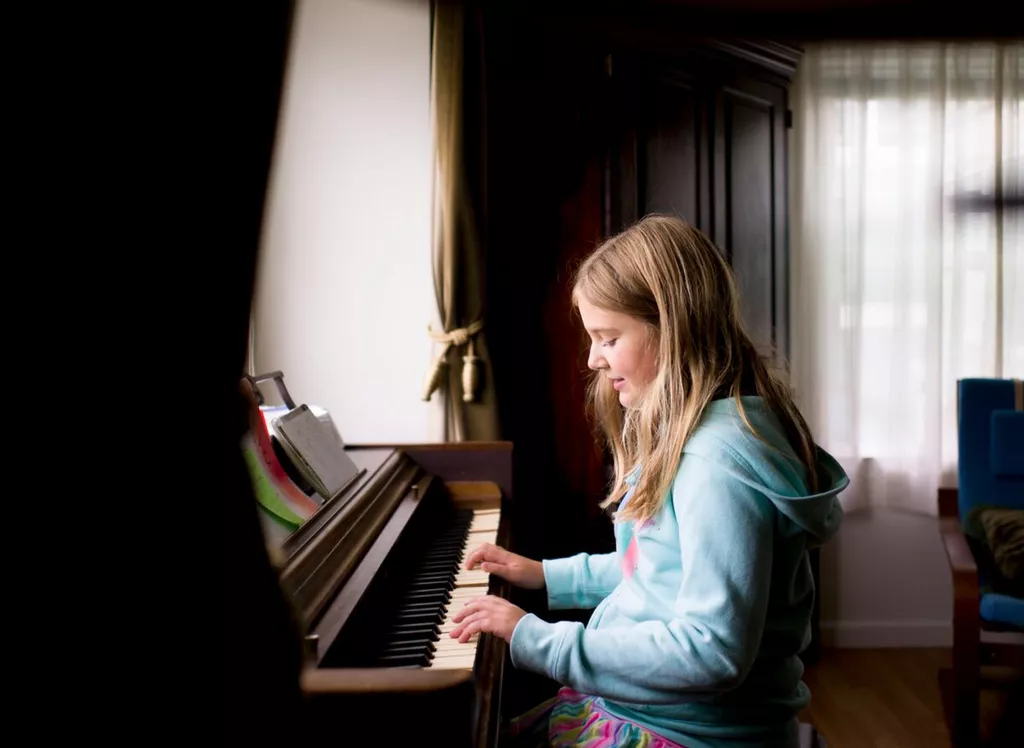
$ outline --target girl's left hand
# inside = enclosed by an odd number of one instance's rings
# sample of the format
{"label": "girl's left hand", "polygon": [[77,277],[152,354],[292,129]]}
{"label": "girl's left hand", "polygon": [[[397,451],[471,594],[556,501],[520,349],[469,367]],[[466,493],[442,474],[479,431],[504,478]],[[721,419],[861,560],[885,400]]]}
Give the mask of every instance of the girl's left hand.
{"label": "girl's left hand", "polygon": [[452,619],[457,625],[450,633],[450,638],[457,638],[465,644],[475,633],[486,632],[498,636],[510,642],[515,628],[520,619],[526,615],[525,611],[504,599],[491,595],[487,595],[471,599]]}

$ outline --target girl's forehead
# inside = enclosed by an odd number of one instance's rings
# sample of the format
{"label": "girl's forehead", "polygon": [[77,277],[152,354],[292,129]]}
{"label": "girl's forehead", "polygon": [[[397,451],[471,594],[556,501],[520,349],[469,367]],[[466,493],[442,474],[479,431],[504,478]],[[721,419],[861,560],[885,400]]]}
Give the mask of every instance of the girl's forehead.
{"label": "girl's forehead", "polygon": [[579,299],[579,308],[581,317],[588,332],[594,333],[602,331],[619,330],[631,323],[632,318],[623,313],[602,308],[594,305],[584,298]]}

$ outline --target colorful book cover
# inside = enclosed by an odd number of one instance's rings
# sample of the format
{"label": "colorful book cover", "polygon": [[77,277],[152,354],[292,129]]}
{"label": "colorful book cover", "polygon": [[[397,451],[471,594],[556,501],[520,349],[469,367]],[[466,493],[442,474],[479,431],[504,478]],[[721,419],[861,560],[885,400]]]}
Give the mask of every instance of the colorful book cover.
{"label": "colorful book cover", "polygon": [[243,457],[247,465],[258,504],[280,524],[284,525],[289,531],[296,529],[319,509],[318,503],[304,493],[289,477],[275,454],[265,420],[249,387],[243,381],[243,387],[249,406],[249,428],[243,437],[241,445]]}

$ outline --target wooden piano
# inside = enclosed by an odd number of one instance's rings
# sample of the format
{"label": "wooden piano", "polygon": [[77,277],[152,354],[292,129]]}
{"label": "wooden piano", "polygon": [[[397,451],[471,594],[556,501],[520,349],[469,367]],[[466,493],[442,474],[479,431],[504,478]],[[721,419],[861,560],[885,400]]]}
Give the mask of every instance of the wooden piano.
{"label": "wooden piano", "polygon": [[472,548],[485,541],[511,547],[508,506],[512,496],[512,444],[505,442],[468,442],[415,445],[347,446],[347,450],[363,473],[341,494],[329,501],[281,544],[280,585],[291,600],[307,644],[307,660],[300,679],[306,710],[304,730],[312,736],[360,744],[402,744],[439,738],[448,746],[496,747],[499,733],[501,692],[507,644],[486,633],[464,644],[447,636],[462,599],[487,593],[508,597],[508,583],[480,571],[463,571],[461,561]]}

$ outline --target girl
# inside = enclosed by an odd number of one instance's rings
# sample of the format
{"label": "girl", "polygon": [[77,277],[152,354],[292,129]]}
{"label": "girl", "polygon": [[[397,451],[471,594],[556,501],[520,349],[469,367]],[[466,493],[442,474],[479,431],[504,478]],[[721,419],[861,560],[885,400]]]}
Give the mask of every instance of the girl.
{"label": "girl", "polygon": [[617,745],[704,748],[797,745],[797,714],[809,701],[799,654],[808,645],[814,593],[808,550],[834,537],[843,516],[837,497],[849,480],[834,458],[816,446],[786,387],[756,350],[741,324],[733,275],[721,253],[700,231],[675,218],[651,215],[603,244],[581,265],[571,295],[591,340],[589,404],[614,459],[615,480],[604,506],[615,503],[616,553],[534,561],[493,546],[480,547],[465,560],[466,569],[480,568],[525,588],[545,588],[550,608],[596,608],[586,627],[574,621],[547,622],[495,596],[473,599],[457,615],[451,637],[463,640],[484,631],[508,640],[514,666],[551,677],[563,686],[556,697],[513,722],[508,733],[528,745],[573,746]]}

